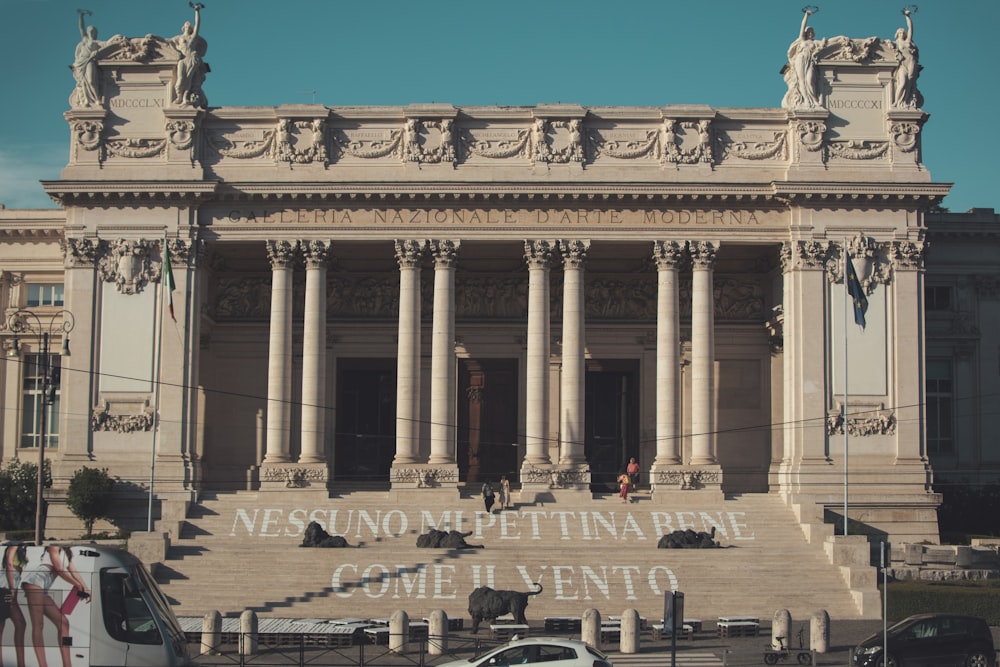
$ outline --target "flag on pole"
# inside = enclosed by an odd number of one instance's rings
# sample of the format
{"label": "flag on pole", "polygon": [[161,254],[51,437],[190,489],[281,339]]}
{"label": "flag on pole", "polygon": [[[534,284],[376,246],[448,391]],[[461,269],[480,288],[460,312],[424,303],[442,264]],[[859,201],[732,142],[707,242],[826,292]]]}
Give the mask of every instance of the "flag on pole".
{"label": "flag on pole", "polygon": [[176,286],[173,278],[170,260],[169,250],[166,240],[164,243],[163,261],[164,265],[163,274],[163,287],[166,291],[166,295],[168,300],[168,309],[172,320],[176,323],[176,319],[174,311],[173,292]]}
{"label": "flag on pole", "polygon": [[852,258],[849,253],[845,253],[846,259],[846,271],[847,291],[853,302],[853,309],[855,322],[863,329],[867,326],[865,316],[868,306],[868,301],[854,267]]}

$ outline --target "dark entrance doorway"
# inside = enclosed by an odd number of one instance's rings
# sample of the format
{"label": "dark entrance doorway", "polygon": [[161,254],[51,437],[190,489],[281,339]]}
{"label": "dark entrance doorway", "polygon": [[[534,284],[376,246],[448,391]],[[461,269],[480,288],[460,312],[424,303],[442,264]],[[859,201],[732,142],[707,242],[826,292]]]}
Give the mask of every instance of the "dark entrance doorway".
{"label": "dark entrance doorway", "polygon": [[585,454],[591,471],[591,490],[597,492],[613,492],[617,489],[616,476],[624,469],[630,457],[635,456],[638,461],[639,451],[638,387],[639,365],[638,360],[588,360],[586,378]]}
{"label": "dark entrance doorway", "polygon": [[396,374],[395,361],[391,359],[338,359],[338,371],[334,479],[342,481],[388,482],[395,451],[395,378]]}
{"label": "dark entrance doorway", "polygon": [[519,469],[517,441],[517,359],[460,359],[458,378],[458,416],[457,457],[461,479],[473,484],[490,478],[496,484],[501,474],[506,474],[513,485],[517,482],[517,474]]}

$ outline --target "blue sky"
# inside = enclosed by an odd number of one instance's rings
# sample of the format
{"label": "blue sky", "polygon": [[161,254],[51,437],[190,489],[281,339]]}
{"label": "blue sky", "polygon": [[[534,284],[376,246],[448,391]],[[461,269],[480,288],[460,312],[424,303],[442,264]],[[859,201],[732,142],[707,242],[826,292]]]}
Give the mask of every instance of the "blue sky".
{"label": "blue sky", "polygon": [[[491,2],[484,0],[204,0],[202,34],[209,44],[206,59],[212,69],[204,87],[211,106],[255,105],[314,102],[331,106],[439,102],[463,106],[490,104],[521,105],[556,102],[601,105],[707,104],[716,107],[778,107],[786,88],[779,73],[789,44],[797,36],[804,0],[506,0]],[[90,9],[101,40],[111,36],[176,35],[193,14],[186,0],[0,0],[5,36],[0,42],[0,202],[11,208],[53,208],[37,181],[57,179],[68,157],[69,132],[63,115],[74,83],[68,66],[79,38],[76,7]],[[974,207],[1000,208],[996,160],[1000,154],[997,114],[1000,104],[999,0],[926,0],[913,18],[922,67],[919,84],[930,119],[923,132],[924,161],[936,182],[956,183],[944,205],[958,212]],[[903,23],[901,0],[813,0],[821,9],[810,21],[819,37],[891,37]]]}

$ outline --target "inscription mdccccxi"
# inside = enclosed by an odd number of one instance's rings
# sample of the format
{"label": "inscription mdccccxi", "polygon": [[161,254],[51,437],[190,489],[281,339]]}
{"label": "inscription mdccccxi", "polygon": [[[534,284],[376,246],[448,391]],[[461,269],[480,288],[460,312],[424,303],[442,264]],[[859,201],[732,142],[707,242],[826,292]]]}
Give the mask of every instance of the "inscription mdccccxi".
{"label": "inscription mdccccxi", "polygon": [[342,536],[354,545],[375,541],[404,540],[415,545],[417,535],[435,529],[471,532],[468,541],[488,546],[501,542],[522,542],[527,549],[544,538],[556,539],[578,553],[583,543],[606,542],[630,546],[620,550],[620,562],[560,564],[555,550],[550,564],[529,566],[517,563],[483,563],[480,556],[475,564],[422,563],[414,566],[365,560],[365,549],[338,551],[337,563],[329,574],[332,593],[341,598],[456,600],[481,586],[530,589],[533,582],[545,580],[547,594],[558,600],[634,600],[679,589],[680,581],[662,557],[650,559],[648,549],[655,549],[660,536],[677,530],[716,531],[716,538],[724,545],[752,543],[756,538],[744,512],[724,511],[602,511],[519,510],[494,515],[476,511],[471,517],[460,511],[443,511],[438,515],[422,510],[417,517],[402,510],[360,510],[239,508],[234,512],[230,538],[300,538],[309,522],[316,521],[330,534]]}
{"label": "inscription mdccccxi", "polygon": [[491,209],[317,209],[232,209],[223,217],[215,217],[213,222],[234,224],[371,226],[454,225],[510,226],[527,225],[658,225],[755,226],[763,225],[763,216],[780,214],[738,209],[675,209],[657,210],[620,209],[559,209],[555,210]]}

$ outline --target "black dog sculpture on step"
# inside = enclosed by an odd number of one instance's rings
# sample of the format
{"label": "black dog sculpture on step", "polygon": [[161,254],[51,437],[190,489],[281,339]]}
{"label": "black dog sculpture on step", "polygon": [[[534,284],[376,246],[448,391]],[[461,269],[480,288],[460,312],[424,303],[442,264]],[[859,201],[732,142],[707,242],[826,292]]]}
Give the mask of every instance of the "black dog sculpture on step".
{"label": "black dog sculpture on step", "polygon": [[533,592],[522,592],[506,590],[495,590],[489,587],[481,587],[474,590],[469,596],[469,612],[472,619],[472,633],[477,633],[480,622],[487,621],[493,622],[498,617],[509,613],[513,615],[516,624],[526,624],[525,612],[529,597],[541,593],[543,589],[540,583],[535,583],[537,590]]}

